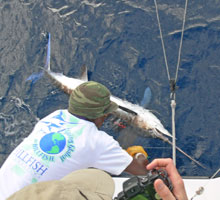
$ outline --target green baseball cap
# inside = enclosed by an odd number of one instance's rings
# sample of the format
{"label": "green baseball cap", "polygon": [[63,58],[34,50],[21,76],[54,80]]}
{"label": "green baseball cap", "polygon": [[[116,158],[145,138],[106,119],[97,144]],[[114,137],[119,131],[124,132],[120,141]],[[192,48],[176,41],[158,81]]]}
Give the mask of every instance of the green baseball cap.
{"label": "green baseball cap", "polygon": [[80,85],[74,90],[72,92],[70,96],[69,101],[68,111],[73,114],[76,115],[88,118],[89,119],[95,119],[100,117],[106,114],[110,113],[114,111],[118,108],[118,105],[110,100],[110,96],[111,94],[109,90],[103,85],[99,83],[93,81],[89,81]]}

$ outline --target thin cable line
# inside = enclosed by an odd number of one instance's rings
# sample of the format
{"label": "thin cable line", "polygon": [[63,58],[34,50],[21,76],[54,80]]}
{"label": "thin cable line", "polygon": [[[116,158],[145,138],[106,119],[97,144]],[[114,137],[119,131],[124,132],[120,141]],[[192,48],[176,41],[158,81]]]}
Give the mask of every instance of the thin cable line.
{"label": "thin cable line", "polygon": [[188,1],[189,0],[186,0],[185,5],[185,7],[183,19],[182,30],[180,44],[179,48],[178,59],[176,71],[175,82],[177,82],[179,68],[180,62],[181,53],[182,49],[183,38],[185,26],[186,16]]}
{"label": "thin cable line", "polygon": [[[181,36],[179,49],[178,54],[177,66],[176,69],[175,82],[177,81],[179,68],[180,64],[181,55],[183,39],[184,31],[185,27],[186,15],[187,12],[188,0],[186,0],[185,5],[183,20],[182,28],[181,32]],[[162,46],[164,58],[166,68],[167,72],[168,79],[170,82],[170,75],[167,59],[165,47],[163,37],[160,21],[158,9],[157,2],[158,1],[154,0],[155,7],[156,11],[157,20],[159,29],[160,35]]]}
{"label": "thin cable line", "polygon": [[157,1],[155,0],[154,1],[156,12],[158,24],[160,35],[162,46],[164,57],[166,68],[167,72],[168,80],[170,80],[170,76],[169,69],[168,65],[167,60],[166,52],[164,43],[162,31],[160,23],[159,14],[158,12]]}

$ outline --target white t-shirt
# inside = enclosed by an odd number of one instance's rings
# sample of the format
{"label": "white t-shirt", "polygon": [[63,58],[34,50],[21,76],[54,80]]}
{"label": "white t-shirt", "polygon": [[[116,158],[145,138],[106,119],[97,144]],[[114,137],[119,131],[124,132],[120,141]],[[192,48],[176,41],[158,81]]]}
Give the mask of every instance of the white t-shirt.
{"label": "white t-shirt", "polygon": [[106,133],[98,130],[94,123],[80,119],[72,115],[66,110],[58,110],[39,121],[34,128],[31,134],[18,146],[15,149],[9,156],[3,165],[0,170],[0,200],[4,200],[11,195],[25,186],[36,182],[59,179],[73,171],[80,169],[92,167],[103,170],[115,175],[122,173],[131,162],[133,158],[124,150],[119,145],[113,138]]}

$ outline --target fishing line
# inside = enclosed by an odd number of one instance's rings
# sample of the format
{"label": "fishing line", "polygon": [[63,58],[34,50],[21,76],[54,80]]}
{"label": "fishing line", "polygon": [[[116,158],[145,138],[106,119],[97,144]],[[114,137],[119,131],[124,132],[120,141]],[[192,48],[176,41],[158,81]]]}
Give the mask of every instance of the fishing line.
{"label": "fishing line", "polygon": [[184,13],[183,18],[183,22],[182,26],[180,44],[178,54],[178,58],[177,62],[175,79],[171,79],[168,65],[167,60],[166,51],[164,43],[162,31],[160,23],[159,13],[158,11],[157,0],[154,0],[155,7],[158,24],[160,35],[163,52],[166,69],[169,82],[170,86],[171,93],[170,95],[171,101],[172,119],[172,133],[173,159],[174,164],[176,165],[176,142],[175,123],[175,113],[176,103],[175,99],[176,97],[175,93],[176,87],[176,83],[177,81],[179,68],[181,55],[182,48],[182,44],[184,31],[186,18],[186,14],[188,2],[188,0],[186,0],[185,5]]}

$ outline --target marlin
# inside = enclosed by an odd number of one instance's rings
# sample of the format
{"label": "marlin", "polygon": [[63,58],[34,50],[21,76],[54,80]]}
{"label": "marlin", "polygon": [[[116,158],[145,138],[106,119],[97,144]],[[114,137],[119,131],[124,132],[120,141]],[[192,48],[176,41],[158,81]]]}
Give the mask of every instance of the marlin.
{"label": "marlin", "polygon": [[[118,108],[112,115],[122,120],[131,126],[142,131],[146,137],[150,137],[157,138],[172,145],[172,143],[169,138],[172,138],[172,135],[166,130],[161,122],[151,111],[140,106],[136,104],[130,103],[130,102],[111,95],[110,99],[118,104]],[[45,67],[44,66],[43,70],[46,74],[61,90],[70,95],[73,90],[78,86],[83,83],[88,81],[88,77],[87,68],[83,65],[81,75],[79,78],[70,78],[61,73],[56,73],[51,71],[50,67],[51,37],[49,32],[48,34],[47,55]],[[193,158],[181,149],[176,146],[176,149],[186,156],[191,160],[203,168],[206,168],[201,163]],[[136,133],[131,133],[134,134]]]}

